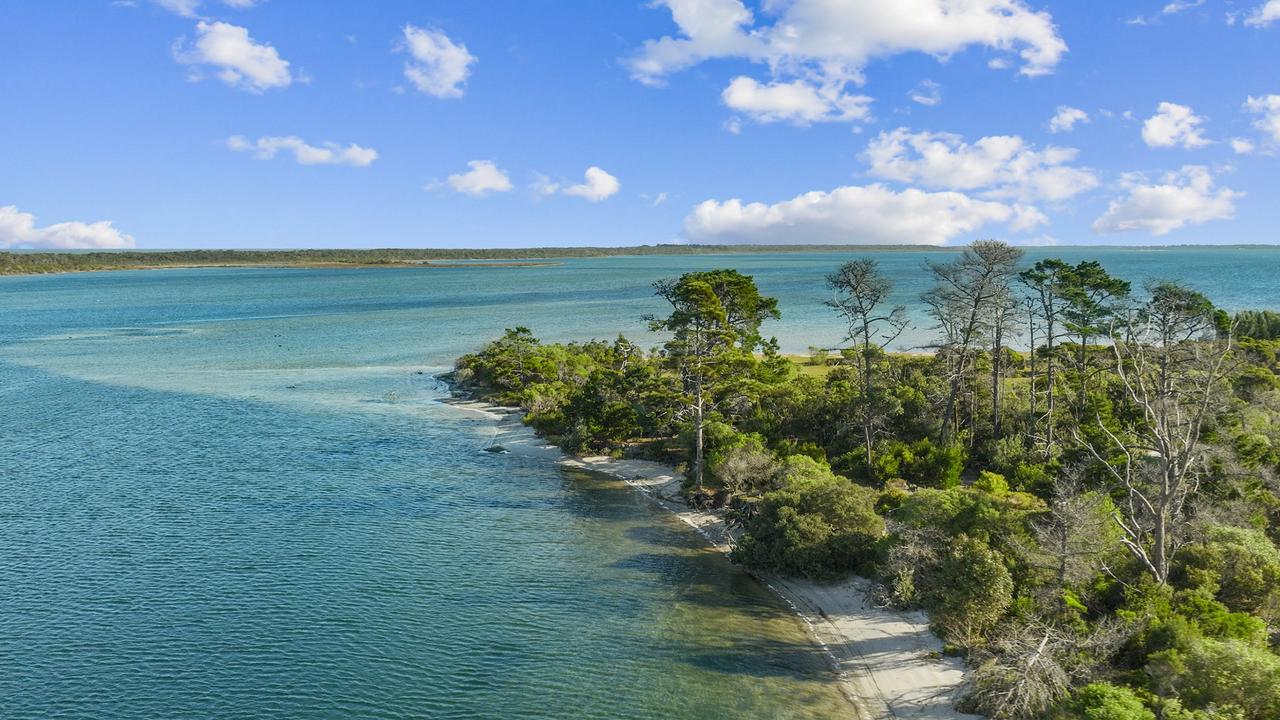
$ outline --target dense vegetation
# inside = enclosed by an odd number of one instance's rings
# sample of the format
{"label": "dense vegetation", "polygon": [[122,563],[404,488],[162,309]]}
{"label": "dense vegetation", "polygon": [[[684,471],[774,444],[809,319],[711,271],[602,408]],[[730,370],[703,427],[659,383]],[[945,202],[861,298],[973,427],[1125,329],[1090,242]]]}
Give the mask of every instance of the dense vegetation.
{"label": "dense vegetation", "polygon": [[[828,246],[761,246],[681,245],[660,245],[610,248],[606,247],[568,247],[488,249],[377,249],[227,250],[70,252],[0,252],[0,274],[33,274],[57,272],[223,265],[410,265],[438,261],[509,261],[630,255],[698,255],[743,252],[785,252],[842,251],[848,248]],[[878,251],[893,250],[938,250],[925,246],[874,247]]]}
{"label": "dense vegetation", "polygon": [[784,357],[761,331],[779,312],[749,278],[731,270],[691,273],[655,286],[672,313],[646,320],[669,340],[649,352],[627,341],[545,344],[521,327],[458,362],[454,379],[481,395],[526,408],[528,422],[570,450],[655,457],[683,464],[691,503],[722,508],[742,533],[733,557],[753,569],[823,578],[856,571],[878,579],[876,598],[900,607],[923,607],[951,650],[965,655],[976,670],[967,708],[996,718],[1209,719],[1280,718],[1280,501],[1275,476],[1280,467],[1280,349],[1272,313],[1245,313],[1231,319],[1195,290],[1169,282],[1134,289],[1097,263],[1044,260],[1025,267],[1019,249],[981,240],[946,262],[927,266],[937,283],[923,298],[938,332],[932,356],[895,355],[884,350],[907,325],[904,309],[886,304],[892,285],[869,257],[832,269],[830,306],[848,325],[839,349],[800,365]]}

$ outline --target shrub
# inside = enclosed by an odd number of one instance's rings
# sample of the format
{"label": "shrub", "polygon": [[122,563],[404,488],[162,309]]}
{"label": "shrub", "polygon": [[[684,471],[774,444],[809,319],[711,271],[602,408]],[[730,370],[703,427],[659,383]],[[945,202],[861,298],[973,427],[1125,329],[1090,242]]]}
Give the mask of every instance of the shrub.
{"label": "shrub", "polygon": [[1155,714],[1142,703],[1132,690],[1107,683],[1092,683],[1081,688],[1074,694],[1069,707],[1076,717],[1086,720],[1155,720]]}
{"label": "shrub", "polygon": [[1156,689],[1168,694],[1175,694],[1191,709],[1214,707],[1237,706],[1250,718],[1280,718],[1280,658],[1269,651],[1237,640],[1218,640],[1203,638],[1191,642],[1186,650],[1172,649],[1153,655],[1148,665],[1148,672]]}
{"label": "shrub", "polygon": [[875,492],[835,475],[808,457],[793,456],[784,461],[784,474],[790,473],[788,483],[782,489],[767,493],[761,498],[756,515],[750,520],[734,554],[735,559],[752,568],[814,578],[827,578],[858,569],[872,559],[875,542],[883,533],[883,521],[874,511]]}
{"label": "shrub", "polygon": [[1262,531],[1228,527],[1218,527],[1210,530],[1204,541],[1183,548],[1175,555],[1171,575],[1172,582],[1176,587],[1209,589],[1230,610],[1238,612],[1258,612],[1280,584],[1280,551]]}

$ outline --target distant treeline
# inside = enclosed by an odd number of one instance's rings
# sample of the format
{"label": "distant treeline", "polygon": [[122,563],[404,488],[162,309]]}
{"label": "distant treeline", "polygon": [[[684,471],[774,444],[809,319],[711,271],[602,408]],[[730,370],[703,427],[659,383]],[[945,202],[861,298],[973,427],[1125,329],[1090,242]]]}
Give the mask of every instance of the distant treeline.
{"label": "distant treeline", "polygon": [[855,248],[847,246],[810,245],[765,246],[761,245],[665,245],[621,247],[563,247],[484,249],[341,249],[137,251],[85,252],[0,252],[0,274],[29,274],[57,272],[214,265],[387,265],[420,264],[432,261],[498,260],[522,260],[640,255],[697,255],[750,252],[812,252],[935,251],[948,249],[928,246],[886,246]]}

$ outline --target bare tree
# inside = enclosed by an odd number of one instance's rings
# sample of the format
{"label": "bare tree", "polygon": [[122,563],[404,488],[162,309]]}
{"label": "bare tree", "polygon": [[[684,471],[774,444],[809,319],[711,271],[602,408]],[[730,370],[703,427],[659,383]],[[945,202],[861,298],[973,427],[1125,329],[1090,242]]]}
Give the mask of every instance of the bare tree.
{"label": "bare tree", "polygon": [[824,303],[845,318],[847,326],[846,340],[853,342],[859,351],[859,379],[860,391],[856,411],[863,438],[866,465],[869,478],[873,470],[873,448],[875,435],[888,410],[881,401],[874,372],[876,359],[885,348],[902,334],[908,326],[905,305],[886,306],[893,287],[891,281],[879,271],[875,259],[862,258],[847,262],[827,277],[827,286],[834,291],[833,298]]}
{"label": "bare tree", "polygon": [[1174,283],[1161,283],[1147,288],[1151,299],[1115,326],[1112,333],[1115,373],[1125,400],[1132,408],[1135,419],[1115,431],[1097,416],[1097,426],[1103,442],[1091,442],[1077,436],[1124,494],[1113,516],[1121,531],[1121,542],[1137,562],[1160,584],[1168,580],[1170,558],[1186,538],[1190,522],[1188,510],[1205,472],[1205,451],[1200,434],[1223,398],[1232,345],[1231,332],[1218,336],[1212,304],[1201,294]]}
{"label": "bare tree", "polygon": [[994,654],[979,666],[974,675],[973,689],[963,704],[965,710],[974,710],[997,720],[1031,720],[1045,717],[1055,704],[1067,695],[1072,687],[1088,679],[1100,663],[1115,652],[1131,633],[1123,624],[1103,621],[1086,634],[1038,621],[1032,621],[999,638],[993,645]]}
{"label": "bare tree", "polygon": [[949,439],[958,429],[956,410],[960,394],[968,382],[976,350],[991,332],[992,307],[1008,295],[1010,281],[1023,254],[1022,250],[996,240],[979,240],[966,247],[959,258],[949,263],[927,263],[935,278],[936,286],[922,296],[943,335],[940,349],[948,365],[949,387],[944,410],[943,439]]}
{"label": "bare tree", "polygon": [[1022,552],[1029,565],[1052,574],[1053,580],[1051,595],[1059,601],[1063,600],[1062,590],[1088,581],[1105,563],[1108,545],[1113,543],[1110,512],[1113,505],[1104,494],[1084,490],[1075,472],[1068,471],[1057,478],[1048,506],[1049,512],[1031,522],[1031,529],[1035,544]]}

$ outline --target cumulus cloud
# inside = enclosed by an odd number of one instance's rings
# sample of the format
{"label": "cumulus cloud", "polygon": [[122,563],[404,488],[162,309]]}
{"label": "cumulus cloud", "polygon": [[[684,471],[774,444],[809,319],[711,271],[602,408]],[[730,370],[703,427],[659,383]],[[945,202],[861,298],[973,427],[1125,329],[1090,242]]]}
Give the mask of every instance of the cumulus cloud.
{"label": "cumulus cloud", "polygon": [[1019,54],[1022,75],[1042,75],[1054,69],[1067,49],[1048,13],[1032,11],[1022,0],[971,0],[961,3],[944,0],[916,0],[910,3],[886,3],[870,0],[796,0],[764,3],[766,10],[778,10],[774,24],[759,24],[741,0],[660,0],[655,4],[666,5],[681,33],[647,41],[629,63],[634,77],[645,83],[658,83],[667,75],[709,59],[736,57],[769,64],[772,69],[799,75],[813,73],[829,81],[861,81],[863,69],[870,60],[907,52],[921,52],[944,58],[976,45]]}
{"label": "cumulus cloud", "polygon": [[1202,136],[1203,118],[1196,116],[1189,106],[1168,102],[1162,102],[1158,105],[1157,113],[1144,122],[1142,133],[1143,140],[1149,147],[1166,147],[1181,146],[1185,148],[1192,149],[1208,145],[1209,141]]}
{"label": "cumulus cloud", "polygon": [[1094,233],[1146,232],[1154,236],[1162,236],[1187,225],[1196,225],[1215,220],[1233,218],[1235,211],[1234,201],[1244,195],[1228,188],[1215,188],[1214,179],[1209,169],[1203,166],[1185,166],[1178,171],[1165,174],[1158,182],[1152,183],[1140,174],[1127,175],[1124,180],[1129,195],[1112,201],[1107,211],[1092,224]]}
{"label": "cumulus cloud", "polygon": [[36,216],[22,212],[15,206],[0,206],[0,248],[48,249],[57,250],[82,249],[108,249],[131,248],[136,246],[134,238],[115,229],[110,221],[87,223],[77,221],[65,222],[43,227],[36,227]]}
{"label": "cumulus cloud", "polygon": [[1245,107],[1249,112],[1259,116],[1253,125],[1263,132],[1274,142],[1280,143],[1280,95],[1275,94],[1257,97],[1248,96]]}
{"label": "cumulus cloud", "polygon": [[1246,18],[1245,23],[1250,26],[1262,28],[1270,25],[1280,18],[1280,0],[1269,0],[1265,4],[1259,6]]}
{"label": "cumulus cloud", "polygon": [[[468,163],[469,170],[467,172],[449,175],[446,182],[454,191],[470,195],[474,197],[482,197],[495,192],[506,192],[512,190],[512,184],[507,174],[495,165],[492,161],[484,160],[473,160]],[[428,189],[435,187],[433,183]]]}
{"label": "cumulus cloud", "polygon": [[1233,151],[1237,154],[1251,154],[1256,148],[1253,142],[1243,138],[1234,138],[1230,140],[1230,145]]}
{"label": "cumulus cloud", "polygon": [[1072,131],[1077,123],[1090,123],[1090,116],[1084,111],[1080,109],[1064,105],[1058,107],[1056,112],[1049,122],[1049,129],[1051,133],[1062,133]]}
{"label": "cumulus cloud", "polygon": [[227,141],[227,147],[235,151],[246,152],[252,151],[258,159],[272,159],[281,151],[291,152],[298,163],[304,165],[346,165],[360,167],[368,167],[379,157],[377,151],[371,148],[365,148],[353,143],[345,147],[333,142],[325,142],[319,147],[310,145],[297,136],[260,137],[254,142],[242,136],[232,136]]}
{"label": "cumulus cloud", "polygon": [[404,75],[420,92],[439,98],[460,98],[463,94],[463,86],[471,73],[471,67],[478,59],[471,55],[464,44],[454,42],[441,31],[407,25],[403,29],[405,43],[404,48],[412,58],[404,65]]}
{"label": "cumulus cloud", "polygon": [[[210,66],[218,78],[231,87],[257,93],[272,89],[289,87],[293,80],[289,62],[282,59],[274,47],[256,42],[245,28],[222,22],[202,22],[197,23],[197,38],[189,48],[184,38],[175,43],[173,53],[177,61],[198,68],[202,66]],[[191,77],[197,80],[202,77],[198,70]]]}
{"label": "cumulus cloud", "polygon": [[621,184],[617,178],[597,166],[592,166],[585,171],[583,183],[563,188],[562,192],[567,195],[584,198],[592,202],[598,202],[615,194],[620,190]]}
{"label": "cumulus cloud", "polygon": [[1047,221],[1043,214],[1033,208],[975,199],[958,192],[927,192],[914,188],[896,191],[879,184],[866,186],[843,186],[829,192],[813,191],[779,203],[745,203],[737,198],[725,201],[707,200],[697,206],[684,220],[684,233],[690,241],[706,243],[803,244],[919,244],[940,245],[991,223],[1006,224],[1013,230],[1028,230]]}
{"label": "cumulus cloud", "polygon": [[869,143],[864,158],[868,161],[870,174],[879,178],[943,189],[980,191],[984,197],[1002,199],[1062,201],[1097,186],[1097,178],[1090,170],[1065,165],[1077,157],[1076,149],[1049,146],[1040,151],[1018,136],[988,136],[968,145],[960,136],[948,133],[912,132],[904,127],[888,132],[883,132]]}
{"label": "cumulus cloud", "polygon": [[765,123],[785,121],[802,126],[817,122],[864,120],[869,118],[870,97],[845,93],[839,85],[816,86],[804,81],[760,83],[750,77],[740,76],[733,79],[722,93],[722,101],[729,107],[758,122]]}

